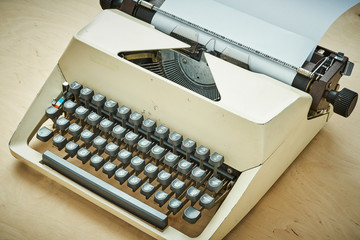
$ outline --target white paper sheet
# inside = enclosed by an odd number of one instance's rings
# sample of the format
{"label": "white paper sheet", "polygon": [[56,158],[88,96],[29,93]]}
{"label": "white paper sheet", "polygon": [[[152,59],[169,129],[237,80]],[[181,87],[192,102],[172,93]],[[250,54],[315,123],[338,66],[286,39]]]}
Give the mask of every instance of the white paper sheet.
{"label": "white paper sheet", "polygon": [[[345,11],[360,1],[356,0],[256,0],[249,1],[245,0],[166,0],[161,9],[226,37],[295,66],[300,67],[311,53],[329,26]],[[250,70],[268,75],[291,85],[296,72],[290,69],[242,49],[238,49],[249,55],[249,64]],[[180,23],[157,12],[152,21],[153,26],[169,35]],[[220,39],[216,39],[215,49],[221,53],[229,44]],[[214,37],[199,31],[199,43],[205,44]]]}

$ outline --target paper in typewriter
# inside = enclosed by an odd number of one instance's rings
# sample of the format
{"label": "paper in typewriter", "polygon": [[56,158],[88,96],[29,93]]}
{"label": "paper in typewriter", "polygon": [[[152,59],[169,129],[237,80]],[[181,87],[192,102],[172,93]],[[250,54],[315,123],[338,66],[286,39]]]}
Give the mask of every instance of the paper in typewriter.
{"label": "paper in typewriter", "polygon": [[[297,67],[301,66],[307,58],[311,56],[319,41],[330,25],[345,11],[360,2],[359,0],[270,0],[195,0],[166,0],[160,8],[165,11],[245,45]],[[290,69],[242,49],[218,39],[214,45],[213,37],[205,33],[198,32],[198,42],[205,45],[211,43],[217,51],[224,52],[236,49],[248,60],[250,70],[268,75],[291,85],[296,72]],[[181,24],[157,12],[151,22],[159,30],[169,34]]]}

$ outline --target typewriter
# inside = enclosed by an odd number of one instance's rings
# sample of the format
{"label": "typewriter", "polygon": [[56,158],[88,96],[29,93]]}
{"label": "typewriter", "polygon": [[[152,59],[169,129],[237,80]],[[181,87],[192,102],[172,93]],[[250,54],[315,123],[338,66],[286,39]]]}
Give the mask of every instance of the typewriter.
{"label": "typewriter", "polygon": [[[345,55],[317,46],[311,57],[300,66],[292,69],[295,77],[287,84],[273,77],[251,71],[251,54],[270,59],[274,64],[287,65],[284,62],[168,12],[160,8],[166,1],[124,1],[100,1],[104,10],[76,34],[19,125],[9,144],[13,155],[45,175],[148,234],[160,239],[218,239],[224,237],[254,206],[330,118],[334,112],[348,118],[356,104],[358,94],[346,88],[339,91],[339,79],[344,75],[350,75],[353,65]],[[174,21],[182,22],[181,26],[173,29],[170,33],[162,32],[150,24],[155,14],[162,14]],[[212,35],[212,39],[219,38],[228,45],[222,52],[199,39],[200,32]]]}

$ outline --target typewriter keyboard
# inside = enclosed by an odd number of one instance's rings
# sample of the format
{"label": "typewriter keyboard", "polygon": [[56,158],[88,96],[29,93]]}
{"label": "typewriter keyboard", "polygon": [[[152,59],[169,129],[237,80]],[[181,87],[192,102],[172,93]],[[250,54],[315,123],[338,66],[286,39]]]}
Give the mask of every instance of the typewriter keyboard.
{"label": "typewriter keyboard", "polygon": [[[44,110],[47,119],[37,132],[36,136],[31,143],[32,147],[43,154],[42,163],[48,166],[88,189],[161,230],[170,225],[189,235],[199,234],[207,224],[229,192],[240,173],[225,164],[223,155],[212,150],[182,135],[180,129],[170,129],[164,125],[159,125],[153,120],[99,93],[74,81],[64,90],[62,95]],[[194,223],[200,228],[193,228]],[[187,226],[192,229],[187,231]]]}

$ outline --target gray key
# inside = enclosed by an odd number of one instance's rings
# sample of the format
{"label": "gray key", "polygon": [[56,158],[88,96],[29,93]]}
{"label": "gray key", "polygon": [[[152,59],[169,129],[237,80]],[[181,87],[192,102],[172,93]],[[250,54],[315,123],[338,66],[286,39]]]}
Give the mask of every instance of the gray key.
{"label": "gray key", "polygon": [[54,119],[60,115],[60,113],[59,109],[54,107],[55,106],[49,106],[46,110],[46,112],[45,113],[48,118],[53,119]]}
{"label": "gray key", "polygon": [[145,166],[145,162],[144,159],[141,158],[137,156],[136,156],[132,158],[130,163],[130,167],[134,169],[137,173],[142,171],[143,170]]}
{"label": "gray key", "polygon": [[129,122],[135,126],[140,126],[143,121],[143,115],[137,112],[134,112],[130,114],[129,118]]}
{"label": "gray key", "polygon": [[111,157],[115,157],[118,153],[120,149],[118,145],[117,145],[112,142],[111,142],[107,144],[105,148],[105,153],[109,155]]}
{"label": "gray key", "polygon": [[155,132],[154,134],[161,139],[165,139],[168,138],[169,134],[169,128],[167,128],[167,127],[163,125],[158,125],[160,126],[156,127]]}
{"label": "gray key", "polygon": [[73,114],[74,113],[76,108],[77,108],[77,104],[71,100],[67,100],[64,104],[63,106],[63,110],[68,113],[71,114]]}
{"label": "gray key", "polygon": [[211,191],[217,193],[221,190],[223,186],[223,182],[217,178],[215,177],[211,177],[213,178],[210,178],[207,184],[207,188]]}
{"label": "gray key", "polygon": [[147,133],[151,133],[155,130],[156,126],[156,122],[149,118],[145,119],[142,123],[142,124],[141,128],[147,132]]}
{"label": "gray key", "polygon": [[63,136],[59,134],[57,135],[53,138],[53,145],[57,147],[60,150],[65,147],[66,143],[67,143],[67,139]]}
{"label": "gray key", "polygon": [[201,191],[193,186],[192,186],[187,190],[186,197],[186,198],[190,200],[193,204],[197,202],[198,201],[200,197]]}
{"label": "gray key", "polygon": [[64,117],[61,117],[57,119],[56,122],[56,128],[60,130],[65,131],[69,126],[70,125],[70,121]]}
{"label": "gray key", "polygon": [[151,149],[150,156],[157,160],[159,160],[165,155],[166,151],[164,148],[157,145],[155,146]]}
{"label": "gray key", "polygon": [[75,143],[72,141],[68,142],[65,146],[65,152],[69,154],[72,157],[74,157],[76,154],[79,148],[79,145]]}
{"label": "gray key", "polygon": [[94,112],[91,112],[88,116],[87,120],[86,121],[88,124],[94,127],[101,122],[101,118],[102,118],[101,116]]}
{"label": "gray key", "polygon": [[47,142],[53,135],[53,131],[48,128],[45,126],[41,127],[37,132],[37,135],[36,136],[39,140],[43,142]]}
{"label": "gray key", "polygon": [[170,196],[169,194],[161,190],[160,190],[156,192],[154,197],[154,201],[159,204],[160,207],[164,205],[168,200]]}
{"label": "gray key", "polygon": [[174,167],[177,163],[179,160],[179,156],[174,154],[175,153],[169,152],[165,155],[164,160],[164,164],[170,167]]}
{"label": "gray key", "polygon": [[114,113],[116,112],[118,107],[118,103],[110,99],[106,101],[104,105],[104,109],[110,113]]}
{"label": "gray key", "polygon": [[203,182],[201,181],[205,178],[206,174],[206,171],[202,169],[199,167],[195,167],[192,171],[190,176],[194,181],[198,183]]}
{"label": "gray key", "polygon": [[125,137],[124,142],[130,146],[132,146],[136,144],[139,140],[139,135],[131,131],[127,132],[129,133],[126,133]]}
{"label": "gray key", "polygon": [[177,196],[181,194],[186,188],[186,186],[185,182],[182,181],[176,178],[176,179],[173,180],[170,187],[171,191],[175,192],[177,195]]}
{"label": "gray key", "polygon": [[83,165],[84,164],[89,160],[91,156],[91,152],[87,149],[86,148],[82,148],[78,150],[77,153],[77,158],[82,161]]}
{"label": "gray key", "polygon": [[208,194],[206,192],[205,194],[201,196],[200,200],[199,205],[205,208],[205,209],[209,209],[213,207],[215,203],[215,199]]}
{"label": "gray key", "polygon": [[102,107],[104,104],[106,100],[106,97],[103,95],[99,93],[95,94],[92,98],[92,102],[95,106],[100,107]]}
{"label": "gray key", "polygon": [[183,137],[182,135],[176,132],[172,132],[172,134],[171,132],[168,138],[168,142],[173,145],[173,151],[176,155],[177,151],[177,146],[178,146],[182,143]]}
{"label": "gray key", "polygon": [[171,183],[172,179],[172,175],[164,170],[162,170],[158,175],[157,181],[164,187],[166,187]]}
{"label": "gray key", "polygon": [[95,136],[94,133],[87,129],[83,131],[82,130],[80,137],[81,140],[87,144],[90,144]]}
{"label": "gray key", "polygon": [[214,167],[214,176],[217,177],[217,171],[218,167],[220,167],[224,162],[224,156],[221,155],[216,152],[214,153],[210,156],[209,163],[210,164]]}
{"label": "gray key", "polygon": [[138,177],[134,175],[130,177],[129,178],[127,184],[127,186],[131,188],[133,191],[134,192],[141,186],[142,182],[141,178]]}
{"label": "gray key", "polygon": [[84,120],[88,115],[89,114],[89,110],[86,108],[82,106],[80,106],[76,108],[75,112],[75,116],[77,119]]}
{"label": "gray key", "polygon": [[115,177],[114,178],[122,184],[127,180],[130,175],[129,176],[129,172],[122,168],[118,168],[120,169],[117,169],[115,173]]}
{"label": "gray key", "polygon": [[183,205],[183,202],[175,198],[172,198],[169,202],[167,207],[174,215],[180,211]]}
{"label": "gray key", "polygon": [[137,149],[144,154],[146,154],[151,148],[152,144],[153,143],[148,140],[144,138],[142,139],[138,142]]}
{"label": "gray key", "polygon": [[210,151],[210,150],[202,145],[200,146],[196,149],[195,156],[201,160],[205,160],[209,157]]}
{"label": "gray key", "polygon": [[107,143],[106,139],[102,138],[101,136],[97,136],[93,141],[93,145],[96,149],[100,151],[103,150],[104,150],[105,147]]}
{"label": "gray key", "polygon": [[201,212],[197,210],[191,206],[187,207],[184,211],[183,215],[183,219],[192,224],[196,223],[197,221],[201,216]]}
{"label": "gray key", "polygon": [[159,170],[158,166],[153,165],[152,163],[148,163],[145,167],[144,170],[144,174],[152,180],[156,178],[159,172]]}
{"label": "gray key", "polygon": [[154,193],[156,189],[155,186],[154,186],[151,184],[147,182],[141,187],[140,193],[144,195],[146,198],[147,199]]}
{"label": "gray key", "polygon": [[182,142],[181,149],[185,151],[187,153],[191,153],[195,150],[196,146],[196,142],[188,138],[186,139]]}
{"label": "gray key", "polygon": [[117,159],[125,165],[125,166],[128,165],[132,157],[132,154],[128,151],[124,149],[122,149],[118,154],[118,155]]}
{"label": "gray key", "polygon": [[69,134],[70,134],[75,137],[78,137],[80,134],[82,130],[82,127],[75,123],[73,123],[69,126],[68,130]]}
{"label": "gray key", "polygon": [[115,124],[111,121],[105,118],[100,122],[99,129],[102,131],[106,133],[110,132],[112,129],[114,125]]}
{"label": "gray key", "polygon": [[117,113],[116,114],[118,117],[122,119],[122,126],[125,127],[126,127],[126,121],[129,117],[131,113],[131,110],[127,107],[123,105],[117,109]]}
{"label": "gray key", "polygon": [[92,98],[94,94],[94,91],[93,90],[88,88],[89,87],[84,87],[86,88],[82,88],[80,91],[80,98],[86,101],[87,102],[91,101]]}
{"label": "gray key", "polygon": [[192,163],[187,161],[188,160],[181,160],[177,166],[177,171],[181,173],[186,175],[192,168]]}
{"label": "gray key", "polygon": [[75,81],[76,82],[72,82],[69,86],[69,91],[75,95],[76,96],[78,96],[80,92],[81,88],[82,90],[82,85],[78,83]]}
{"label": "gray key", "polygon": [[114,163],[110,162],[106,162],[103,167],[103,173],[104,173],[109,177],[107,178],[111,178],[114,174],[116,170],[116,166],[117,167]]}
{"label": "gray key", "polygon": [[96,171],[99,170],[104,163],[104,158],[96,154],[94,155],[90,158],[90,165],[94,167]]}
{"label": "gray key", "polygon": [[123,138],[124,138],[124,137],[126,133],[126,129],[119,125],[116,125],[112,130],[112,136],[117,139],[119,140]]}

